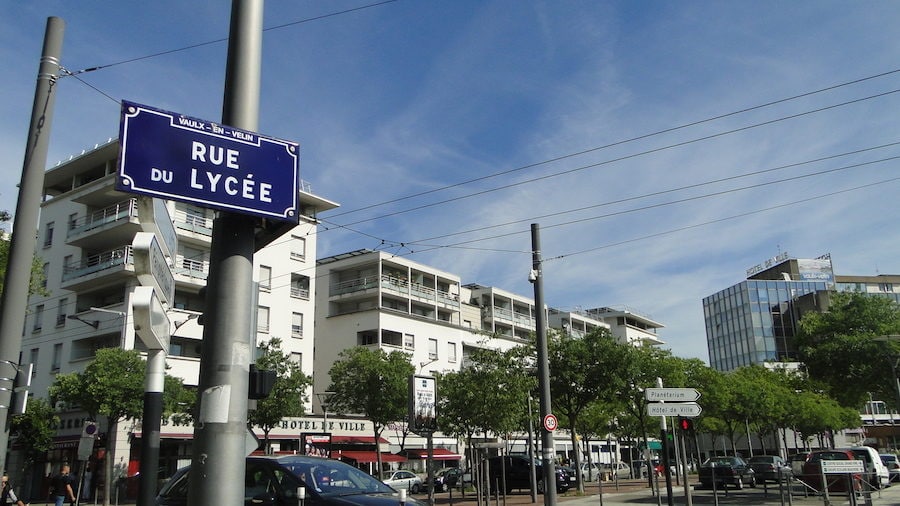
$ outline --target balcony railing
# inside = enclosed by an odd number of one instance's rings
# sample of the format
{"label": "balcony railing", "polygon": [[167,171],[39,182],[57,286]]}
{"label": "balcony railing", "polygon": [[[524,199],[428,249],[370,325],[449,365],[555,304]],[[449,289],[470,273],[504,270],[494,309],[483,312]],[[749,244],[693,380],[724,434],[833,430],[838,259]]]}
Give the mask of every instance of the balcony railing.
{"label": "balcony railing", "polygon": [[173,270],[173,274],[184,276],[194,279],[204,280],[207,279],[209,267],[208,261],[196,260],[179,256],[176,260],[176,266]]}
{"label": "balcony railing", "polygon": [[290,295],[294,298],[298,298],[308,300],[310,296],[310,292],[308,288],[291,287]]}
{"label": "balcony railing", "polygon": [[202,235],[212,236],[212,224],[210,219],[205,216],[189,213],[182,210],[176,210],[173,219],[176,228]]}
{"label": "balcony railing", "polygon": [[330,289],[330,293],[332,296],[339,295],[376,288],[378,279],[377,277],[371,276],[344,281],[333,284]]}
{"label": "balcony railing", "polygon": [[62,280],[67,281],[101,271],[119,265],[125,265],[133,263],[132,250],[130,245],[118,249],[89,256],[80,262],[72,262],[63,266],[63,273]]}
{"label": "balcony railing", "polygon": [[67,237],[72,237],[100,227],[109,223],[138,216],[136,199],[130,199],[115,204],[106,208],[95,211],[85,216],[70,221],[67,233]]}

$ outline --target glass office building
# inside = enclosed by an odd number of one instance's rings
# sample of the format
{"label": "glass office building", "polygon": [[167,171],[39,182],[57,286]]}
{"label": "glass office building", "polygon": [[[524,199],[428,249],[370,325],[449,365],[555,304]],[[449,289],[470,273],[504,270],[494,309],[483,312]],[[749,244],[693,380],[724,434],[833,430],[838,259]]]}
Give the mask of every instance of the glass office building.
{"label": "glass office building", "polygon": [[715,370],[728,371],[743,366],[771,361],[795,361],[797,357],[793,340],[800,317],[798,298],[828,289],[828,283],[821,281],[790,281],[749,279],[703,299],[703,305],[710,364]]}

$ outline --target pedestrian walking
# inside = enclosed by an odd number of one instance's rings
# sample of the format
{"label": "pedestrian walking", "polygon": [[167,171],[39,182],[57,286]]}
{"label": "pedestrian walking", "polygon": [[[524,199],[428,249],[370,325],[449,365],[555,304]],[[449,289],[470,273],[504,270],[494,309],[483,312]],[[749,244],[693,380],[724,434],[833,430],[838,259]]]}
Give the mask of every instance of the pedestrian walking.
{"label": "pedestrian walking", "polygon": [[23,506],[27,506],[22,500],[18,498],[11,484],[10,485],[8,476],[5,472],[2,477],[2,488],[0,488],[0,503],[4,506],[8,505]]}
{"label": "pedestrian walking", "polygon": [[64,502],[76,503],[76,498],[75,493],[73,488],[74,478],[70,473],[70,466],[65,462],[61,467],[60,473],[54,477],[52,482],[54,501],[54,506],[63,506]]}

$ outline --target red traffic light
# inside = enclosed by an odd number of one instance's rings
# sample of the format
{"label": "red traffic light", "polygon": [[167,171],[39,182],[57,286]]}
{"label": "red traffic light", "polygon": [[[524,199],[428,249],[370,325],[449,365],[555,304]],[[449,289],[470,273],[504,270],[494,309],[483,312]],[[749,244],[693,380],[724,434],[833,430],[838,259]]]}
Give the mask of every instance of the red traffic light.
{"label": "red traffic light", "polygon": [[686,432],[693,431],[694,429],[693,419],[683,417],[678,419],[680,429]]}

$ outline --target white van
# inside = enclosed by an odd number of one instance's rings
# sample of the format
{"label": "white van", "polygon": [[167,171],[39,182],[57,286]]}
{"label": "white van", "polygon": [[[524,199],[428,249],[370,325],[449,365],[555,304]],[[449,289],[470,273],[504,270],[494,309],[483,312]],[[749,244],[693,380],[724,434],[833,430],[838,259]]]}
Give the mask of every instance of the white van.
{"label": "white van", "polygon": [[891,485],[889,471],[882,461],[876,449],[866,446],[855,446],[848,448],[839,448],[839,450],[846,450],[852,452],[856,458],[865,462],[865,467],[867,476],[864,479],[870,483],[872,487],[880,489]]}

